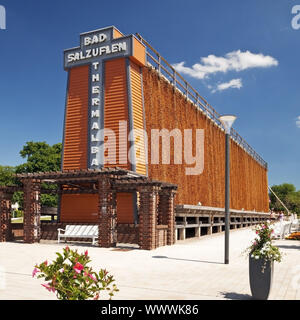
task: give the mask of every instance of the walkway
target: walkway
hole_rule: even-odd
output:
[[[162,247],[152,251],[136,250],[128,250],[120,248],[110,249],[70,244],[70,247],[75,248],[82,252],[87,248],[92,261],[91,265],[96,269],[105,268],[115,276],[116,283],[120,290],[113,299],[157,299],[161,300],[170,299],[211,299],[251,299],[248,276],[248,260],[242,253],[254,237],[254,232],[249,229],[231,231],[230,240],[230,265],[223,265],[224,235],[220,234],[204,237],[199,240],[188,240],[172,246]],[[55,258],[55,252],[60,251],[64,245],[51,242],[38,244],[0,243],[0,299],[55,299],[54,295],[43,288],[40,280],[32,279],[31,274],[34,264]],[[283,263],[275,263],[274,283],[269,299],[300,299],[300,241],[293,241],[281,240],[274,242],[284,251]],[[1,278],[6,280],[6,286],[1,288]]]

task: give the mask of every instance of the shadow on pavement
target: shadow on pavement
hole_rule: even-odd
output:
[[[175,258],[164,256],[152,256],[152,258],[159,259],[166,259],[182,261],[186,261],[202,263],[219,264],[224,264],[220,262],[206,261],[197,260],[187,259],[179,258]]]
[[[300,250],[300,245],[296,246],[298,245],[275,245],[279,248],[285,249]]]
[[[224,298],[234,300],[251,300],[253,299],[251,295],[245,294],[241,294],[233,292],[222,292],[220,293]]]

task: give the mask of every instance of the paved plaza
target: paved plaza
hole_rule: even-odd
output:
[[[91,265],[96,271],[104,267],[115,277],[117,286],[120,290],[113,299],[137,300],[142,299],[156,299],[160,300],[173,299],[199,300],[234,299],[251,299],[248,271],[248,259],[242,253],[250,244],[255,235],[250,228],[232,231],[230,235],[230,265],[223,265],[224,247],[224,233],[178,242],[172,246],[161,247],[152,251],[148,251],[122,247],[106,249],[72,242],[68,244],[72,249],[77,249],[82,252],[87,249],[92,260]],[[42,280],[33,279],[31,274],[35,263],[40,263],[46,260],[50,261],[56,257],[55,252],[61,251],[65,244],[58,244],[54,242],[43,242],[39,244],[7,243],[0,243],[0,300],[7,299],[55,299],[55,295],[49,292],[41,286]],[[273,287],[269,299],[277,299],[300,300],[300,241],[277,240],[273,242],[279,246],[284,254],[283,261],[275,264]]]

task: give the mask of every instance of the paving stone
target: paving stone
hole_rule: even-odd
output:
[[[68,245],[82,253],[87,249],[92,260],[91,265],[95,270],[106,268],[115,278],[120,291],[114,298],[127,300],[142,299],[148,300],[157,299],[215,300],[222,299],[251,299],[249,280],[248,258],[240,254],[250,245],[255,235],[253,231],[249,229],[235,231],[230,234],[230,265],[223,264],[224,254],[224,234],[177,243],[172,246],[161,247],[151,251],[134,249],[130,249],[126,251],[116,251],[112,248],[101,248],[85,244],[69,243]],[[55,299],[55,295],[50,293],[41,286],[42,280],[32,279],[31,275],[35,263],[40,263],[46,260],[50,261],[56,257],[55,252],[61,251],[65,244],[58,244],[52,241],[32,244],[14,243],[0,243],[0,273],[3,269],[6,280],[6,288],[0,288],[0,299],[17,299],[21,300],[36,299],[42,300]],[[275,263],[274,274],[274,282],[269,299],[300,299],[300,279],[298,279],[300,264],[300,241],[279,240],[275,242],[285,254],[282,263]]]

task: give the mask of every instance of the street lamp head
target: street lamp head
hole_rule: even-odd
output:
[[[226,134],[230,134],[231,128],[233,124],[237,117],[233,115],[224,115],[219,118],[219,119],[221,122],[225,130]]]

